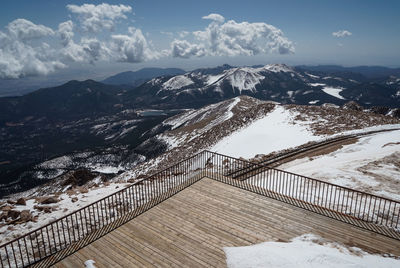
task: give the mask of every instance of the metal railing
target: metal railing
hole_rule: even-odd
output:
[[[0,260],[1,267],[23,267],[31,265],[38,267],[46,267],[51,265],[118,227],[161,202],[201,179],[206,177],[250,191],[272,198],[384,235],[400,240],[399,220],[400,216],[400,202],[343,187],[329,183],[223,155],[207,151],[203,151],[168,168],[146,178],[138,181],[130,186],[80,209],[9,242],[0,246]],[[235,171],[240,170],[240,177]],[[246,168],[250,172],[243,172]],[[229,174],[235,174],[234,178]]]
[[[294,205],[341,221],[400,240],[400,202],[388,198],[382,197],[326,182],[273,168],[267,166],[254,163],[211,152],[205,152],[208,165],[213,172],[207,176],[225,183]]]

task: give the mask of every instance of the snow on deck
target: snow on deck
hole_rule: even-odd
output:
[[[400,192],[398,186],[400,182],[400,173],[399,164],[400,154],[400,130],[395,131],[386,132],[360,138],[355,144],[346,145],[341,149],[322,156],[318,156],[311,159],[309,157],[298,159],[280,166],[280,169],[310,177],[327,181],[354,189],[365,191],[390,198],[400,200]]]
[[[291,123],[296,114],[291,113],[283,107],[277,105],[273,111],[265,116],[265,117],[255,121],[248,126],[219,141],[219,142],[209,150],[235,157],[240,157],[249,158],[253,157],[257,154],[267,154],[276,151],[298,146],[307,142],[320,139],[309,130],[303,121],[301,125]]]
[[[367,253],[358,248],[353,247],[349,248],[337,243],[325,242],[318,236],[311,234],[306,234],[295,238],[290,242],[267,242],[250,246],[240,247],[225,247],[224,250],[227,256],[227,264],[228,268],[278,267],[295,267],[299,268],[326,267],[383,267],[400,267],[400,260]]]

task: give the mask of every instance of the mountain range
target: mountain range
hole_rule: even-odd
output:
[[[38,165],[48,160],[67,155],[74,160],[68,168],[72,169],[80,166],[89,167],[94,166],[101,171],[104,164],[114,163],[116,170],[133,168],[137,164],[158,155],[165,150],[166,145],[153,138],[172,128],[169,124],[161,124],[164,120],[188,109],[197,109],[204,106],[244,95],[274,103],[306,105],[313,107],[322,106],[327,103],[339,106],[353,102],[352,106],[359,110],[368,109],[375,112],[399,117],[400,89],[400,78],[396,75],[397,69],[385,69],[384,76],[375,77],[367,75],[367,71],[359,73],[354,69],[321,66],[313,67],[291,67],[281,64],[246,67],[234,67],[227,64],[213,68],[203,68],[188,72],[177,69],[149,69],[136,72],[119,74],[105,80],[108,84],[91,80],[81,81],[71,81],[59,86],[40,89],[22,96],[0,98],[0,184],[13,185],[28,188],[59,175],[56,171],[37,173]],[[134,84],[142,78],[143,83],[138,86]]]

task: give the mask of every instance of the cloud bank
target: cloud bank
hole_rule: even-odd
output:
[[[202,31],[196,31],[192,33],[195,38],[195,42],[189,42],[188,40],[176,39],[171,43],[171,53],[173,57],[188,58],[192,56],[197,57],[206,56],[235,56],[242,55],[251,56],[263,53],[291,54],[295,51],[293,43],[287,38],[286,38],[281,30],[271,25],[262,22],[258,23],[240,22],[236,22],[232,20],[225,22],[225,18],[218,14],[213,13],[201,18],[213,21]]]
[[[74,5],[67,5],[67,9],[72,13],[77,15],[81,23],[84,30],[94,32],[98,32],[103,29],[114,30],[115,22],[119,19],[125,19],[127,18],[125,14],[131,12],[132,10],[131,6],[121,5],[111,5],[103,3],[98,5],[88,4],[84,4],[80,6]]]
[[[350,36],[352,35],[352,33],[346,30],[340,30],[336,32],[333,32],[332,35],[339,38]]]
[[[26,76],[46,75],[58,69],[65,67],[65,64],[58,60],[46,42],[42,42],[37,45],[34,41],[45,37],[54,36],[55,32],[51,29],[43,25],[38,25],[24,19],[17,19],[8,24],[5,32],[0,32],[0,78],[18,78]]]
[[[271,25],[262,22],[258,23],[227,21],[222,15],[213,13],[201,18],[210,21],[209,25],[203,30],[191,32],[185,31],[171,33],[171,37],[175,36],[179,38],[172,41],[168,50],[156,51],[153,47],[151,41],[147,40],[141,29],[130,26],[125,33],[115,32],[120,21],[128,19],[127,15],[133,12],[132,7],[125,5],[112,5],[103,3],[98,5],[89,4],[77,5],[66,5],[67,10],[71,13],[70,20],[59,23],[57,29],[53,29],[44,25],[37,24],[25,19],[17,19],[9,23],[0,34],[0,78],[9,78],[13,79],[31,76],[47,75],[59,69],[66,68],[73,62],[94,64],[99,61],[136,63],[158,59],[162,57],[186,58],[209,56],[224,56],[253,55],[270,53],[287,54],[294,53],[294,47],[292,42],[286,38],[281,30]]]
[[[67,67],[69,63],[76,62],[93,64],[99,61],[122,62],[128,62],[135,63],[155,59],[161,56],[160,52],[154,51],[140,29],[129,27],[127,34],[112,34],[120,20],[128,19],[126,14],[132,12],[131,6],[103,4],[98,5],[88,4],[80,5],[67,5],[67,9],[73,14],[72,19],[59,24],[56,30],[43,25],[39,25],[24,19],[14,20],[5,27],[5,31],[0,31],[0,78],[19,78],[29,76],[47,75],[59,69]],[[79,39],[77,36],[75,32],[79,32]]]

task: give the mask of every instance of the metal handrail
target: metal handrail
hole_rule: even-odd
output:
[[[269,167],[265,165],[231,157],[205,150],[194,155],[152,175],[137,181],[131,185],[64,216],[24,235],[0,246],[0,267],[23,267],[34,264],[51,265],[85,245],[107,233],[201,179],[206,177],[291,204],[368,230],[400,240],[399,220],[400,216],[400,202],[387,198],[367,193],[315,179]],[[229,175],[248,167],[252,167],[249,172],[241,174],[239,179]]]

